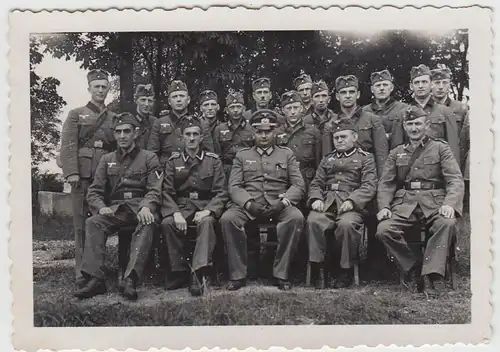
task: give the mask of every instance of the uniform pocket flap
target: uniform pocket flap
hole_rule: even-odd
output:
[[[79,149],[78,154],[79,157],[92,158],[94,154],[94,150],[93,149],[84,147]]]
[[[431,117],[431,123],[444,123],[445,121],[445,116],[443,115],[438,115],[434,117]]]

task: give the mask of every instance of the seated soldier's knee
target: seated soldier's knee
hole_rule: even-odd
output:
[[[214,225],[216,221],[214,217],[210,216],[206,216],[206,217],[202,219],[198,225],[199,226],[201,226]]]
[[[352,220],[345,218],[342,217],[336,221],[336,224],[337,228],[344,230],[350,229],[352,228],[356,228],[362,225],[352,221]]]
[[[384,238],[389,237],[391,236],[390,231],[390,225],[389,221],[385,220],[378,224],[376,234],[375,232],[375,237],[379,240],[383,240]]]
[[[160,225],[162,230],[172,228],[170,227],[175,226],[175,222],[174,221],[173,216],[168,216],[164,218],[163,218]]]
[[[95,227],[98,221],[98,219],[100,215],[94,215],[86,219],[85,220],[85,224],[86,228],[91,227]]]
[[[302,213],[298,208],[294,207],[292,207],[290,212],[289,215],[289,221],[300,223],[304,224],[304,217]]]
[[[450,228],[450,229],[456,226],[456,219],[454,218],[450,218],[452,219],[442,217],[438,219],[437,218],[436,222],[439,227]]]

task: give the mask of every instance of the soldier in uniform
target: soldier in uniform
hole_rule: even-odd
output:
[[[237,290],[246,284],[247,268],[247,244],[244,226],[250,220],[277,222],[277,233],[278,245],[273,266],[273,272],[278,288],[282,290],[289,290],[291,286],[288,280],[289,267],[303,229],[304,218],[302,213],[295,207],[304,195],[305,185],[294,154],[289,148],[274,145],[275,135],[274,129],[277,123],[276,112],[269,110],[259,110],[253,114],[251,121],[252,126],[256,129],[254,147],[241,149],[236,155],[230,177],[229,184],[229,193],[232,203],[227,211],[221,217],[220,222],[225,243],[227,248],[230,280],[227,290]]]
[[[216,127],[214,135],[214,145],[215,153],[221,156],[226,176],[226,180],[228,180],[235,155],[240,149],[254,146],[254,132],[249,122],[243,117],[244,105],[244,98],[241,92],[230,90],[226,98],[226,106],[225,110],[228,116],[227,121],[222,123]]]
[[[322,142],[320,132],[315,125],[306,125],[302,118],[303,107],[301,103],[301,97],[297,91],[290,91],[284,93],[281,97],[282,111],[286,119],[285,124],[276,128],[277,145],[289,147],[295,154],[296,158],[300,165],[300,170],[306,184],[306,190],[313,178],[322,156],[321,151]]]
[[[373,72],[371,75],[371,91],[374,97],[372,103],[369,104],[363,107],[363,110],[375,114],[379,116],[384,127],[388,141],[390,141],[390,137],[394,121],[399,116],[400,112],[405,110],[408,105],[402,102],[395,100],[391,95],[394,89],[393,77],[388,70],[384,70],[377,72]],[[390,144],[388,149],[391,149]]]
[[[314,113],[314,107],[312,103],[312,94],[311,96],[313,82],[311,76],[307,74],[303,73],[297,77],[293,80],[293,84],[296,90],[300,95],[303,105],[303,110],[302,114],[305,116]]]
[[[216,243],[216,221],[220,216],[228,199],[224,172],[222,166],[222,162],[216,154],[204,151],[200,148],[202,133],[200,120],[193,120],[190,124],[183,126],[184,149],[183,153],[173,153],[166,164],[162,192],[162,201],[161,212],[163,219],[161,226],[163,235],[166,239],[171,265],[172,273],[166,288],[171,290],[183,287],[188,283],[189,269],[184,248],[188,223],[196,226],[196,242],[191,265],[191,279],[189,285],[189,290],[193,296],[203,295],[204,289],[203,281],[211,276],[212,256]]]
[[[197,117],[188,114],[188,106],[190,102],[190,98],[186,84],[178,80],[173,80],[168,88],[168,100],[171,107],[172,111],[156,120],[152,128],[150,139],[148,145],[148,149],[158,154],[161,164],[164,165],[173,152],[182,152],[184,147],[183,142],[183,138],[180,131],[183,124],[189,123],[190,120]],[[207,121],[202,121],[203,134],[202,149],[213,152],[213,141],[210,135]]]
[[[135,116],[139,123],[139,134],[135,142],[138,145],[143,149],[147,149],[149,139],[151,132],[152,127],[157,118],[152,115],[152,110],[154,103],[154,93],[153,88],[151,84],[143,85],[145,84],[139,84],[136,88],[134,99],[137,107]]]
[[[218,102],[218,96],[216,92],[212,90],[204,90],[200,95],[199,100],[201,115],[202,113],[201,119],[207,122],[208,126],[208,130],[213,141],[215,134],[215,129],[220,123],[217,115],[220,109],[220,106]]]
[[[469,204],[470,188],[470,159],[470,127],[469,114],[467,114],[463,123],[459,141],[460,147],[460,153],[461,157],[460,166],[463,174],[465,186],[464,199],[464,208],[468,209]]]
[[[253,113],[261,109],[268,109],[272,110],[270,103],[272,97],[271,84],[271,80],[266,77],[262,77],[254,80],[252,83],[253,98],[256,104],[254,105],[243,113],[243,117],[248,121],[249,121]],[[277,118],[278,124],[282,124],[285,118],[275,111],[277,114]]]
[[[313,111],[305,116],[303,120],[305,124],[310,125],[315,125],[321,133],[323,133],[325,124],[334,117],[333,111],[328,108],[331,98],[329,88],[323,80],[313,83],[311,91],[312,99]]]
[[[448,253],[456,234],[456,216],[461,216],[464,184],[460,169],[451,149],[446,142],[427,136],[432,123],[431,117],[419,107],[412,106],[405,114],[404,127],[411,143],[398,146],[391,151],[378,185],[378,200],[379,212],[377,216],[380,222],[377,231],[377,236],[407,275],[408,280],[420,272],[424,285],[424,292],[433,297],[440,293],[433,283],[444,276]],[[429,234],[423,258],[423,264],[419,263],[403,236],[404,231],[419,222],[425,222]]]
[[[313,210],[309,214],[306,224],[306,230],[309,246],[309,259],[316,288],[324,288],[324,281],[323,264],[327,248],[326,243],[325,232],[330,229],[334,229],[335,242],[340,250],[340,262],[341,272],[334,285],[335,289],[351,286],[353,277],[352,269],[354,260],[356,260],[363,230],[363,215],[366,206],[376,195],[377,177],[373,155],[355,146],[357,137],[357,127],[350,120],[342,119],[335,123],[333,134],[335,150],[323,158],[313,181],[310,186],[307,204]]]
[[[75,257],[76,283],[79,288],[85,283],[80,269],[85,237],[84,230],[85,221],[89,214],[88,204],[86,200],[87,190],[91,184],[101,156],[115,149],[116,143],[113,134],[112,122],[114,114],[105,107],[105,100],[110,89],[109,74],[103,70],[98,69],[87,72],[88,88],[91,98],[87,105],[71,110],[63,125],[62,132],[60,159],[65,179],[71,186],[73,221],[75,240]]]
[[[89,298],[106,292],[105,275],[103,271],[107,236],[114,233],[124,226],[137,226],[132,238],[129,260],[120,289],[122,294],[128,299],[137,300],[136,285],[142,274],[145,263],[148,257],[155,229],[159,221],[159,217],[155,215],[160,205],[161,197],[161,184],[163,175],[157,156],[151,152],[140,148],[135,142],[139,132],[139,125],[135,117],[129,113],[124,113],[117,116],[114,129],[114,134],[118,144],[118,149],[103,156],[100,161],[96,171],[94,180],[88,191],[87,199],[93,215],[86,220],[86,234],[85,249],[81,269],[82,274],[85,281],[83,288],[74,293],[77,298]]]
[[[460,156],[458,140],[458,135],[457,118],[451,109],[444,105],[435,102],[431,94],[431,89],[432,85],[431,78],[431,70],[426,66],[422,64],[412,68],[410,74],[411,78],[410,87],[414,94],[413,99],[409,105],[420,107],[428,114],[428,118],[430,122],[430,127],[427,131],[430,137],[446,140],[457,161],[460,161]],[[405,133],[403,124],[404,116],[404,111],[399,113],[398,122],[393,125],[393,131],[390,142],[391,148],[408,142],[408,137]]]
[[[459,101],[454,100],[449,97],[450,90],[451,76],[451,72],[449,68],[439,68],[431,70],[432,80],[432,97],[435,101],[448,107],[452,110],[456,117],[457,127],[460,132],[461,128],[466,116],[469,112],[469,108],[467,104]]]
[[[323,135],[323,155],[330,153],[334,148],[333,137],[334,121],[341,119],[349,119],[358,127],[358,133],[357,146],[368,152],[374,154],[378,174],[381,174],[389,149],[384,127],[383,126],[380,117],[372,113],[366,111],[357,105],[357,101],[360,96],[358,79],[352,75],[338,77],[335,82],[336,88],[336,98],[340,104],[341,112],[333,117],[329,122],[325,124],[325,131]]]

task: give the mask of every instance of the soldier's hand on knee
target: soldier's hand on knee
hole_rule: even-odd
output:
[[[199,224],[204,218],[210,215],[210,211],[208,210],[202,210],[204,211],[199,211],[195,213],[193,220],[193,221],[195,224]]]
[[[446,205],[442,205],[439,210],[439,214],[446,218],[450,219],[455,217],[455,211],[452,206]]]
[[[67,177],[66,182],[70,184],[72,188],[73,187],[78,187],[79,183],[80,183],[80,179],[79,175],[71,175]]]
[[[343,202],[339,209],[339,213],[343,213],[348,212],[354,209],[354,205],[352,201],[351,200],[347,200]]]
[[[173,214],[174,221],[176,226],[179,231],[186,232],[187,230],[187,223],[185,219],[181,213],[177,212]]]
[[[379,221],[391,218],[392,217],[392,213],[390,209],[386,208],[380,210],[377,215],[377,218]]]
[[[311,208],[315,211],[319,212],[323,212],[324,210],[324,203],[323,201],[318,199],[312,203]]]
[[[149,225],[153,223],[154,223],[154,216],[149,208],[143,206],[137,215],[138,221],[143,225]]]
[[[113,210],[111,208],[107,207],[102,207],[104,208],[99,209],[99,214],[101,215],[110,216],[114,214]]]

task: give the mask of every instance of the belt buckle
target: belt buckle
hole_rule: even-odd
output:
[[[103,146],[103,141],[99,140],[98,141],[94,141],[94,147],[97,148],[102,148]]]
[[[189,194],[189,198],[192,200],[198,200],[199,197],[198,192],[190,192]]]
[[[338,191],[339,189],[339,184],[331,184],[331,190]]]
[[[414,182],[410,182],[410,187],[412,190],[415,189],[421,189],[421,182],[419,181],[412,181]]]
[[[123,194],[123,198],[126,199],[130,199],[134,198],[132,196],[132,192],[124,192]]]

